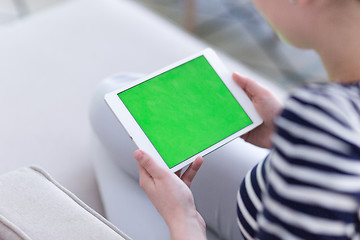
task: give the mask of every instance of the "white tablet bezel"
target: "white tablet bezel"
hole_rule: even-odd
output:
[[[253,123],[206,149],[175,166],[170,169],[174,172],[181,169],[195,160],[199,156],[203,156],[211,152],[234,139],[253,129],[262,123],[262,120],[256,111],[251,101],[244,92],[232,79],[232,75],[226,68],[212,49],[206,49],[187,58],[183,59],[160,70],[141,78],[105,95],[105,100],[113,112],[125,129],[131,138],[139,148],[146,152],[164,167],[169,169],[167,165],[150,141],[124,104],[118,96],[118,93],[122,92],[174,68],[200,56],[204,56],[238,102],[242,107]]]

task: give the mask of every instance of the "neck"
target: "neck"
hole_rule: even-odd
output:
[[[330,47],[325,49],[317,50],[317,51],[321,58],[327,72],[329,78],[331,82],[344,83],[344,84],[349,83],[360,82],[360,44],[350,46],[347,41],[343,43],[339,43],[339,46],[335,47]]]
[[[355,20],[360,20],[360,15],[359,17],[349,18],[341,22],[339,21],[333,21],[332,27],[331,27],[326,30],[318,32],[318,45],[314,48],[320,56],[326,69],[331,82],[344,83],[353,83],[360,82],[360,28]]]

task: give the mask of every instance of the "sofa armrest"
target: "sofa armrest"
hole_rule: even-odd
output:
[[[49,239],[56,240],[96,239],[119,240],[130,239],[113,225],[50,177],[50,176],[41,169],[34,167],[24,168],[0,176],[0,239],[9,240],[25,240],[34,239],[45,240]]]

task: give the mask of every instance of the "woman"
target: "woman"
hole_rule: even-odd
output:
[[[327,71],[330,83],[305,87],[292,94],[283,107],[272,94],[253,81],[234,74],[233,79],[247,94],[264,120],[262,125],[242,137],[247,141],[258,146],[272,149],[271,153],[266,159],[251,170],[241,185],[238,198],[238,221],[240,229],[246,239],[360,239],[360,76],[360,28],[357,23],[360,22],[360,1],[356,0],[254,0],[255,5],[283,39],[299,48],[313,49],[319,54]],[[168,225],[172,239],[206,239],[204,220],[196,210],[191,192],[189,187],[202,163],[202,158],[196,159],[182,176],[173,174],[160,167],[144,151],[138,150],[133,154],[138,162],[140,177],[140,184]]]

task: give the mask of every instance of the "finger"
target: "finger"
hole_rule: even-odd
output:
[[[155,184],[153,179],[147,171],[138,163],[139,173],[139,184],[145,191],[146,192],[150,189],[151,185]]]
[[[174,173],[180,178],[181,177],[182,169],[181,169],[177,171]]]
[[[250,136],[250,132],[249,132],[245,134],[244,134],[241,136],[240,136],[243,140],[247,142],[247,140],[248,140]]]
[[[266,91],[264,88],[254,81],[250,79],[242,77],[237,73],[233,73],[233,75],[232,75],[235,82],[243,89],[250,99],[252,99],[256,96],[260,96],[266,92]]]
[[[166,171],[166,169],[162,167],[146,153],[144,151],[140,150],[136,150],[134,153],[134,156],[136,160],[137,160],[141,167],[143,167],[149,175],[153,178],[160,178]]]
[[[203,162],[203,158],[202,157],[198,157],[188,168],[184,173],[181,178],[184,183],[190,188],[191,183],[196,175],[201,166]]]

